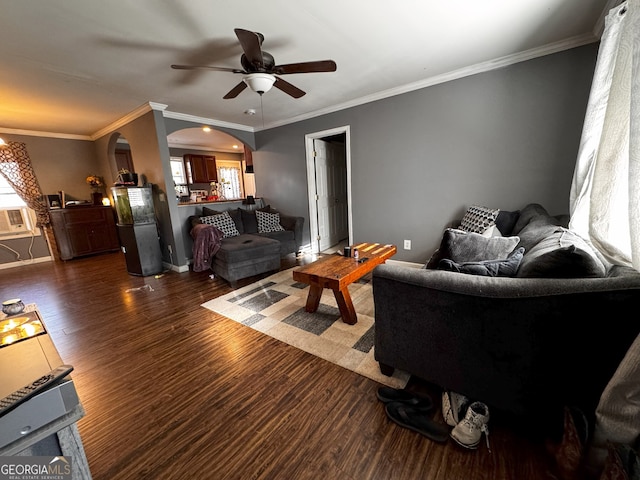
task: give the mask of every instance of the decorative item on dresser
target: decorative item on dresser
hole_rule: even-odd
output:
[[[91,186],[92,194],[92,203],[95,205],[101,205],[103,197],[102,189],[104,185],[104,183],[101,177],[96,175],[90,175],[86,177],[86,182]]]

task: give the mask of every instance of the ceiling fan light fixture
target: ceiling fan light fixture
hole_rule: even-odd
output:
[[[261,95],[271,89],[276,79],[275,76],[269,74],[263,73],[251,73],[243,76],[243,81],[248,85],[250,89],[257,93]]]

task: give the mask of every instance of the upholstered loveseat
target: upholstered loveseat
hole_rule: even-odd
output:
[[[284,214],[268,206],[252,211],[239,208],[226,211],[217,211],[203,206],[202,215],[189,217],[189,226],[194,243],[193,250],[194,257],[193,262],[194,271],[201,271],[210,268],[214,273],[233,284],[240,279],[280,269],[280,259],[289,254],[297,254],[300,250],[303,232],[304,218]]]
[[[451,240],[457,237],[468,240],[467,236],[478,233],[447,229],[440,247],[423,268],[384,264],[375,268],[372,277],[375,314],[375,356],[383,373],[391,374],[396,367],[445,389],[455,391],[484,402],[494,409],[560,427],[563,406],[578,406],[589,414],[593,413],[602,391],[629,347],[640,331],[635,311],[640,303],[640,273],[630,268],[603,264],[597,252],[583,250],[590,246],[565,229],[567,216],[551,217],[542,206],[533,204],[517,212],[499,212],[494,226],[503,228],[498,236],[487,237],[484,248]],[[487,244],[505,243],[501,258],[465,258],[464,251],[482,255],[491,250]]]

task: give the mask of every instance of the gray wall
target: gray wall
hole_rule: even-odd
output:
[[[93,174],[103,176],[96,154],[93,142],[80,140],[52,138],[4,133],[0,135],[5,141],[24,142],[43,194],[55,194],[60,190],[65,191],[66,200],[91,200],[91,188],[85,181],[86,177]],[[40,236],[28,237],[17,239],[0,239],[0,268],[17,265],[21,265],[24,260],[28,263],[50,258],[50,252],[43,231]]]
[[[399,249],[394,259],[413,262],[425,262],[439,244],[443,228],[461,217],[468,205],[477,204],[509,210],[519,209],[531,202],[541,203],[553,214],[568,212],[569,193],[597,52],[597,43],[442,84],[290,125],[256,133],[256,150],[253,154],[257,194],[285,213],[305,216],[307,228],[305,243],[309,242],[305,135],[337,127],[350,126],[351,136],[353,240],[396,244]],[[412,251],[402,250],[403,239],[412,239]]]

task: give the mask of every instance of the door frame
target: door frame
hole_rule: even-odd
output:
[[[305,143],[307,174],[308,195],[310,238],[311,253],[319,253],[317,237],[318,239],[318,227],[316,199],[314,149],[314,140],[339,134],[345,134],[345,145],[346,177],[348,232],[349,244],[353,244],[352,237],[352,213],[351,190],[351,158],[350,135],[350,128],[348,125],[305,135]]]

